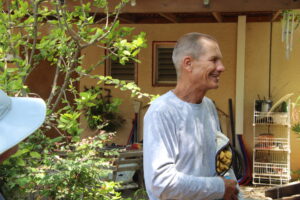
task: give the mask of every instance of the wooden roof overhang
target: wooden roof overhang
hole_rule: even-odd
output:
[[[282,10],[293,9],[300,9],[300,0],[133,0],[129,0],[130,2],[123,8],[119,18],[121,23],[138,24],[167,23],[198,23],[231,22],[236,22],[239,15],[247,15],[247,22],[267,22],[280,20]],[[121,0],[108,0],[111,7],[115,6]],[[76,5],[80,1],[65,0],[65,3],[71,5]],[[131,1],[136,1],[134,6],[131,5]],[[104,14],[98,13],[99,18]],[[92,10],[92,12],[97,12],[97,10]]]

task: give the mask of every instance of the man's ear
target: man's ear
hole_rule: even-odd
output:
[[[188,71],[192,71],[192,58],[189,56],[185,56],[183,60],[183,69]]]

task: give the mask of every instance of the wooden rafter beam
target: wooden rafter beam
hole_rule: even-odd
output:
[[[223,21],[221,14],[218,12],[212,12],[212,14],[216,20],[216,21],[220,23],[221,22]]]
[[[281,13],[283,11],[279,10],[277,12],[273,14],[271,22],[272,21],[276,21],[276,20]]]
[[[228,0],[224,1],[218,0],[211,0],[208,8],[203,5],[203,1],[197,0],[150,0],[136,0],[136,6],[131,6],[129,2],[122,10],[122,13],[188,13],[211,12],[242,12],[269,11],[275,11],[289,9],[300,9],[300,0],[263,0],[263,4],[261,0]],[[66,5],[71,7],[75,5],[79,5],[79,1],[71,0],[66,1]],[[112,9],[121,0],[109,0],[109,4]],[[92,6],[92,12],[96,11]],[[97,12],[104,12],[98,9]],[[85,2],[89,0],[83,1]]]
[[[167,13],[158,13],[159,15],[174,23],[178,23],[177,17],[173,14]]]
[[[122,16],[120,16],[119,19],[123,22],[131,24],[134,24],[135,22],[135,20],[133,19],[129,19]]]

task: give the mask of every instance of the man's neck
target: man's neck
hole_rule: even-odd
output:
[[[196,88],[193,88],[192,86],[177,84],[177,85],[173,91],[176,96],[182,100],[187,102],[197,104],[201,103],[203,98],[204,98],[206,91],[200,90]]]

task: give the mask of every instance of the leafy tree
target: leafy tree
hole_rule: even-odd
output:
[[[143,93],[134,83],[130,83],[107,76],[93,75],[92,72],[109,58],[116,59],[122,64],[132,59],[137,62],[136,56],[145,45],[145,32],[131,37],[133,28],[120,26],[118,18],[121,10],[129,0],[122,0],[113,8],[109,7],[109,1],[105,0],[77,1],[78,6],[66,6],[59,0],[8,0],[0,2],[1,11],[0,16],[0,88],[11,95],[26,96],[31,92],[29,87],[25,84],[34,70],[42,61],[47,60],[55,70],[55,74],[52,83],[50,95],[46,100],[48,110],[45,125],[34,134],[25,142],[20,145],[17,153],[0,165],[0,180],[4,183],[2,187],[12,199],[40,199],[44,198],[61,199],[119,199],[121,195],[114,190],[117,184],[108,180],[108,169],[112,160],[106,156],[114,153],[102,151],[104,143],[113,135],[96,129],[98,136],[83,140],[80,136],[83,131],[80,127],[79,120],[83,111],[93,106],[94,94],[87,98],[84,92],[79,92],[75,85],[83,77],[97,80],[98,84],[105,83],[113,84],[121,90],[130,90],[133,96],[140,98],[145,97],[150,99],[156,96]],[[82,66],[83,57],[80,53],[85,49],[92,46],[108,51],[105,56],[99,57],[97,64],[89,66]],[[53,128],[61,137],[51,139],[45,136],[44,132]],[[58,77],[63,77],[63,84],[58,84]],[[68,94],[72,94],[72,99],[68,98]]]

